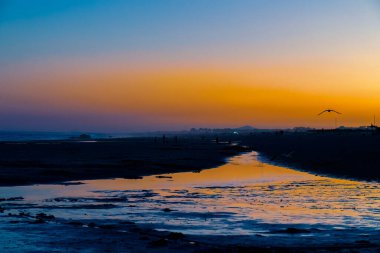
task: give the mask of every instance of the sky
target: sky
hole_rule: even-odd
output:
[[[192,127],[235,127],[250,125],[261,128],[285,128],[298,126],[332,128],[336,118],[338,125],[353,126],[370,125],[374,115],[380,116],[380,1],[376,0],[178,0],[0,0],[0,130],[79,131],[95,131],[116,132],[188,129]],[[325,114],[317,116],[319,112],[328,108],[336,109],[341,115]]]

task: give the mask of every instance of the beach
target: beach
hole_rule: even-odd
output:
[[[380,253],[380,16],[380,0],[281,1],[277,0],[194,0],[184,1],[164,0],[94,1],[0,0],[0,253],[76,252],[81,253],[113,252],[200,253],[303,252]]]
[[[380,239],[377,228],[380,221],[377,216],[379,184],[370,182],[335,178],[353,178],[376,182],[376,172],[370,169],[377,164],[375,158],[359,170],[362,174],[356,172],[354,164],[364,164],[367,152],[377,147],[377,135],[350,134],[269,132],[244,135],[177,136],[141,138],[7,142],[0,143],[1,172],[0,229],[3,236],[0,240],[1,249],[8,252],[47,252],[65,250],[70,252],[193,252],[343,252],[350,250],[361,252],[377,252],[380,248]],[[335,163],[331,163],[332,157],[338,157]]]
[[[120,178],[137,178],[147,175],[188,171],[194,171],[210,168],[224,163],[226,159],[242,152],[251,151],[257,151],[266,162],[285,165],[297,169],[344,178],[350,178],[364,180],[379,180],[380,154],[380,135],[370,132],[346,132],[316,131],[299,133],[286,131],[274,131],[239,135],[224,134],[219,136],[216,144],[216,134],[193,136],[184,134],[179,136],[161,137],[149,137],[112,139],[29,141],[0,141],[0,185],[25,185],[39,183],[53,183],[85,179]]]
[[[0,142],[0,185],[24,185],[40,183],[53,183],[86,179],[123,178],[138,178],[147,175],[186,171],[197,171],[223,164],[225,159],[246,150],[239,146],[232,146],[227,143],[214,143],[211,138],[203,140],[199,137],[168,137],[164,139],[160,137],[145,138],[103,139],[85,140],[87,141],[74,140],[33,141],[15,142]]]
[[[266,162],[285,165],[300,170],[305,170],[314,173],[333,176],[341,178],[349,178],[363,180],[376,181],[380,181],[380,135],[373,131],[315,131],[296,133],[298,132],[277,131],[277,132],[253,134],[241,137],[241,144],[249,146],[253,150],[258,151]]]
[[[1,250],[8,252],[49,252],[56,251],[79,252],[177,252],[342,252],[353,250],[360,252],[377,252],[380,248],[378,209],[378,192],[380,187],[378,183],[344,180],[319,176],[263,162],[261,155],[252,151],[236,155],[226,160],[224,164],[204,170],[145,176],[140,179],[130,179],[122,178],[86,180],[36,185],[1,187],[0,216]]]

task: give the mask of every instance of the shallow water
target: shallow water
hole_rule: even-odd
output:
[[[354,233],[367,234],[380,233],[380,183],[345,180],[317,176],[307,173],[268,164],[260,161],[256,152],[252,152],[231,158],[228,163],[222,166],[197,173],[180,173],[157,176],[149,176],[139,179],[89,180],[77,185],[41,185],[18,187],[0,187],[0,198],[23,196],[25,200],[5,201],[0,203],[8,212],[22,211],[34,214],[42,212],[64,219],[83,220],[105,220],[112,221],[127,220],[158,229],[183,232],[187,234],[228,235],[268,235],[275,236],[289,228],[305,229],[305,233],[299,233],[299,236],[311,236],[322,231],[357,231]]]

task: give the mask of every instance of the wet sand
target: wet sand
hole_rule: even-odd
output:
[[[184,137],[176,138],[172,137],[166,138],[164,144],[162,138],[136,138],[83,141],[40,141],[18,142],[0,142],[0,185],[26,185],[40,183],[53,183],[89,179],[120,178],[137,178],[147,175],[199,170],[223,164],[226,158],[236,155],[245,149],[225,143],[217,144],[210,139],[202,141],[199,137],[195,138]]]
[[[306,173],[262,163],[257,160],[257,154],[253,152],[233,157],[225,165],[198,173],[183,173],[144,177],[144,179],[132,180],[124,179],[83,181],[83,185],[42,185],[15,187],[2,187],[0,222],[0,251],[9,252],[150,252],[350,252],[378,252],[380,248],[380,235],[377,228],[379,223],[378,183],[360,182],[319,177]]]
[[[145,138],[124,139],[93,142],[63,141],[7,142],[0,143],[0,185],[24,185],[38,183],[58,183],[75,180],[114,178],[137,178],[141,176],[186,171],[198,171],[205,168],[211,168],[225,163],[226,158],[251,149],[259,151],[268,162],[287,165],[321,174],[370,180],[378,180],[380,137],[376,135],[361,134],[311,133],[265,133],[246,136],[236,136],[220,137],[220,141],[232,139],[250,147],[247,149],[225,143],[216,144],[211,137],[204,141],[197,137],[181,137],[176,141],[170,137],[165,144],[161,139]],[[73,252],[167,252],[329,252],[376,252],[380,251],[379,233],[357,236],[357,232],[343,231],[325,243],[320,242],[310,245],[309,234],[315,232],[290,226],[277,230],[278,236],[274,241],[273,236],[266,237],[259,234],[255,237],[238,236],[184,235],[180,233],[157,231],[153,227],[142,226],[128,220],[117,221],[88,219],[84,220],[66,219],[59,217],[51,217],[47,208],[46,214],[29,214],[26,207],[19,209],[16,204],[20,199],[4,199],[0,204],[4,209],[0,224],[2,250],[9,252],[50,252],[55,250]],[[321,238],[329,235],[323,232]],[[336,238],[342,239],[339,243]]]
[[[108,223],[88,223],[84,224],[80,222],[46,221],[35,222],[24,218],[8,217],[6,225],[0,223],[0,230],[3,234],[0,238],[0,248],[5,252],[125,252],[231,252],[241,253],[246,252],[379,252],[380,246],[364,240],[358,240],[354,243],[312,245],[308,244],[308,238],[304,237],[298,241],[290,240],[291,245],[284,244],[284,237],[292,238],[292,234],[277,238],[275,244],[272,238],[258,237],[254,239],[249,239],[244,236],[195,236],[172,232],[158,231],[147,228],[141,228],[132,222]]]
[[[380,135],[362,132],[324,132],[296,133],[284,132],[283,134],[275,133],[257,133],[239,136],[231,135],[219,136],[220,144],[215,144],[215,135],[203,137],[192,136],[167,137],[164,144],[161,138],[102,139],[95,142],[65,141],[0,142],[0,185],[26,185],[40,183],[53,183],[77,180],[111,178],[137,178],[147,175],[199,170],[223,164],[226,158],[231,157],[241,152],[253,150],[259,152],[267,162],[276,163],[319,174],[336,176],[337,177],[380,181]],[[238,141],[240,146],[231,146],[228,141]]]
[[[262,133],[241,137],[242,144],[250,146],[254,150],[258,151],[262,155],[266,162],[285,165],[299,170],[303,170],[323,175],[328,175],[343,178],[348,178],[372,181],[380,181],[380,134],[368,132],[332,132],[327,131],[323,132],[297,133],[283,132],[285,133]]]

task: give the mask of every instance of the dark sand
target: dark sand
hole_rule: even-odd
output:
[[[54,183],[75,180],[115,178],[136,178],[147,175],[188,171],[210,168],[223,164],[227,158],[248,150],[258,151],[265,158],[267,162],[276,163],[315,173],[339,177],[378,181],[380,177],[380,135],[364,132],[325,132],[292,133],[288,132],[280,133],[260,133],[238,136],[218,136],[221,143],[216,144],[213,136],[207,136],[202,139],[196,136],[180,136],[177,140],[173,137],[166,138],[166,143],[162,143],[162,138],[135,138],[108,140],[98,140],[98,142],[59,141],[0,142],[0,185],[23,185],[39,183]],[[240,141],[240,146],[231,146],[227,141]]]
[[[242,137],[242,144],[247,145],[261,154],[267,162],[276,163],[302,170],[305,170],[314,173],[333,176],[343,178],[348,178],[373,181],[380,181],[380,135],[370,132],[344,132],[322,131],[320,132],[296,133],[283,132],[285,133],[266,133],[254,134]]]
[[[226,143],[222,144],[217,144],[210,139],[204,141],[199,137],[194,138],[184,137],[177,139],[173,138],[166,138],[165,144],[161,138],[136,138],[105,140],[99,140],[95,142],[63,141],[41,141],[19,142],[0,142],[0,185],[24,185],[40,183],[52,183],[90,179],[123,178],[136,178],[147,175],[191,171],[214,167],[223,164],[227,158],[235,155],[245,150],[237,146],[232,146]]]
[[[75,180],[122,177],[134,178],[146,175],[196,170],[214,167],[224,163],[225,159],[251,148],[263,154],[269,162],[285,164],[304,170],[325,174],[371,180],[379,180],[380,156],[380,136],[360,133],[286,133],[282,134],[268,133],[244,136],[223,136],[219,140],[229,140],[234,138],[250,148],[246,149],[226,143],[220,144],[211,141],[211,137],[206,140],[196,137],[182,137],[176,142],[171,138],[168,143],[162,143],[160,138],[155,143],[154,138],[140,138],[113,140],[95,142],[51,141],[0,143],[0,185],[21,185],[37,183],[53,183]],[[159,231],[149,228],[140,227],[130,222],[125,221],[109,224],[105,221],[96,221],[92,224],[87,221],[68,221],[46,217],[30,217],[22,213],[3,216],[0,223],[0,249],[5,252],[183,252],[379,252],[380,246],[372,241],[378,241],[378,235],[371,235],[371,241],[357,237],[355,233],[350,243],[332,242],[310,245],[306,237],[302,240],[292,240],[292,234],[286,231],[273,242],[273,237],[258,237],[254,239],[243,236],[192,236]],[[344,232],[342,238],[350,237],[350,233]]]
[[[380,245],[369,241],[367,237],[347,234],[341,235],[337,238],[332,237],[330,241],[325,241],[318,244],[310,243],[307,237],[293,237],[293,233],[280,234],[276,238],[263,236],[250,237],[244,236],[207,236],[185,235],[181,233],[161,231],[139,226],[129,221],[110,222],[104,221],[68,221],[42,216],[42,218],[31,217],[25,214],[3,217],[0,223],[0,248],[1,252],[160,252],[231,252],[235,253],[252,252],[379,252]],[[379,235],[375,235],[372,239],[379,239]],[[345,243],[344,237],[349,238]]]

